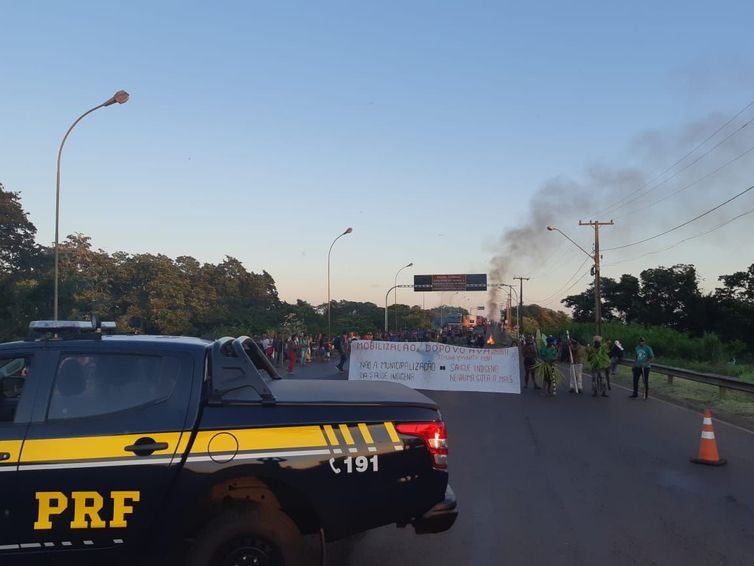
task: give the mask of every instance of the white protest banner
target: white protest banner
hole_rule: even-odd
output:
[[[349,380],[376,380],[397,382],[416,389],[454,391],[469,391],[520,394],[519,352],[517,348],[477,349],[431,342],[391,342],[359,340],[352,342],[349,364]]]

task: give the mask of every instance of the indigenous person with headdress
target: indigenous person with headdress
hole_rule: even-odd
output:
[[[545,346],[540,349],[540,358],[544,364],[543,371],[543,386],[545,394],[556,395],[556,376],[554,363],[558,355],[558,350],[555,336],[549,336],[546,340]]]
[[[624,352],[624,348],[619,340],[615,340],[612,344],[610,348],[609,354],[610,358],[610,370],[607,378],[614,377],[616,374],[617,366],[623,358]],[[609,378],[608,381],[608,389],[610,389],[610,383]]]
[[[593,336],[593,345],[587,348],[587,362],[589,363],[592,373],[592,397],[599,395],[604,397],[608,396],[606,388],[607,378],[607,372],[610,365],[610,360],[607,345],[602,343],[602,336]]]

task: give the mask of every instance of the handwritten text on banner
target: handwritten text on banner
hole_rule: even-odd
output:
[[[351,354],[349,362],[349,380],[391,381],[401,383],[415,389],[457,391],[496,392],[501,393],[520,393],[519,355],[518,348],[476,349],[446,344],[426,342],[404,342],[354,341],[351,346]]]

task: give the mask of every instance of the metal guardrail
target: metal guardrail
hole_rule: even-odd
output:
[[[697,372],[680,368],[653,363],[651,367],[653,372],[667,376],[668,383],[672,384],[675,377],[720,387],[720,397],[725,398],[728,389],[754,394],[754,383],[726,376],[721,375]],[[621,365],[632,366],[634,360],[627,359],[620,361]]]

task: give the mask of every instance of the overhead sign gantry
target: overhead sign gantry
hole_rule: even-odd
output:
[[[414,291],[419,292],[444,291],[487,291],[487,274],[437,274],[435,275],[414,275]]]

